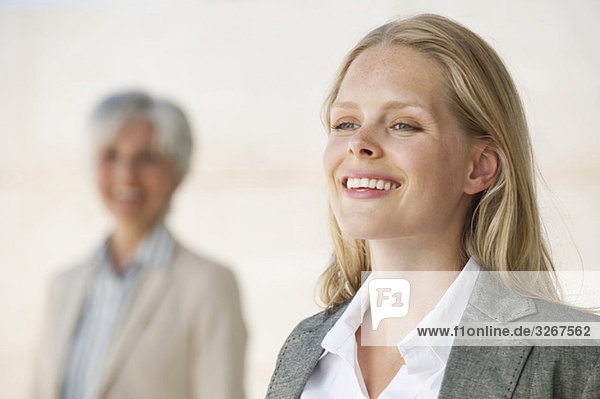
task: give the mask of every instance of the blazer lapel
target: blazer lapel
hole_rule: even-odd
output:
[[[140,275],[139,280],[131,301],[129,309],[123,316],[122,323],[116,331],[107,356],[103,375],[101,379],[99,397],[103,397],[106,391],[118,373],[124,361],[130,353],[150,320],[169,286],[171,266],[163,268],[152,268],[144,269]]]
[[[447,365],[439,395],[439,399],[454,399],[490,397],[488,392],[494,392],[504,398],[511,398],[521,372],[531,348],[530,346],[514,346],[510,347],[504,346],[491,347],[459,346],[452,349]]]
[[[453,346],[446,367],[439,395],[439,399],[456,399],[468,397],[484,397],[491,392],[495,392],[504,397],[510,399],[532,346],[521,344],[517,346]],[[522,297],[511,291],[493,277],[491,272],[481,271],[468,304],[461,320],[461,324],[476,322],[510,322],[537,312],[534,302],[530,299]]]
[[[69,289],[59,288],[65,291],[62,300],[59,304],[60,308],[54,310],[57,315],[57,324],[54,358],[55,364],[48,370],[52,375],[53,386],[52,388],[56,394],[52,397],[59,397],[65,371],[66,364],[74,333],[85,302],[86,295],[89,289],[94,273],[97,269],[97,263],[92,263],[80,267],[65,285]]]
[[[322,340],[342,314],[350,302],[349,300],[335,308],[323,314],[323,319],[317,322],[312,326],[290,335],[282,347],[277,363],[266,397],[267,399],[284,398],[299,398],[306,383],[324,350],[321,345]]]

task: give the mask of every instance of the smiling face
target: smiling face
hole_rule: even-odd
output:
[[[170,197],[177,186],[177,181],[172,162],[160,154],[155,148],[153,141],[153,124],[145,119],[133,119],[123,125],[116,135],[114,140],[106,146],[100,149],[97,154],[97,185],[104,204],[115,218],[117,224],[142,231],[146,231],[162,217],[168,205]]]
[[[403,46],[375,46],[364,51],[353,61],[344,78],[330,114],[331,131],[323,159],[329,187],[331,208],[342,231],[353,237],[372,240],[408,237],[433,238],[460,236],[471,196],[465,193],[465,186],[472,158],[471,146],[444,103],[444,89],[441,69],[436,62],[414,50]]]

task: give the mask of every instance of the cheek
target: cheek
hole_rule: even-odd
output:
[[[343,140],[339,138],[335,137],[330,137],[325,148],[323,155],[323,164],[324,170],[328,180],[332,179],[336,168],[342,161],[344,156],[346,147]]]
[[[174,185],[174,178],[169,171],[162,167],[153,167],[145,171],[142,179],[147,191],[152,194],[153,198],[158,201],[163,201],[165,197],[169,196]]]
[[[96,184],[99,190],[102,192],[106,191],[110,182],[111,178],[110,168],[106,165],[101,163],[96,166],[95,174],[96,180]]]
[[[451,136],[452,140],[443,147],[440,152],[440,158],[445,166],[446,178],[448,182],[461,191],[467,176],[470,157],[469,145],[464,140],[462,134],[456,134]]]
[[[397,160],[398,164],[407,174],[408,180],[412,180],[415,183],[420,183],[437,176],[439,173],[440,165],[444,163],[440,158],[440,148],[437,143],[426,140],[417,140],[413,142],[406,142],[393,148],[393,157]],[[388,148],[392,148],[390,145]]]
[[[462,170],[462,164],[460,160],[460,154],[440,143],[434,143],[428,144],[423,143],[413,148],[404,148],[402,152],[398,156],[404,159],[405,170],[409,181],[409,187],[414,186],[422,200],[429,200],[450,195],[454,192],[459,182],[459,177]]]
[[[451,144],[439,147],[435,152],[428,154],[427,162],[422,170],[423,176],[428,176],[428,180],[427,184],[432,194],[437,197],[436,200],[449,200],[453,202],[451,198],[460,197],[462,193],[465,177],[466,170],[465,155],[463,148]]]

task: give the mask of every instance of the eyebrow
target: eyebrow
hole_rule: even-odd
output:
[[[395,100],[393,101],[389,101],[384,104],[384,109],[399,109],[409,107],[414,107],[419,108],[423,110],[428,113],[430,113],[428,109],[420,104],[416,102],[404,101],[399,101]],[[358,103],[350,101],[340,101],[332,103],[332,108],[360,109]]]

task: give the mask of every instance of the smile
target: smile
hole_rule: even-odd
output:
[[[357,178],[347,178],[344,185],[347,189],[360,190],[360,189],[377,190],[387,191],[396,189],[400,185],[388,180],[378,179],[371,179],[364,177],[359,177]]]
[[[121,187],[116,187],[111,190],[111,194],[112,198],[118,201],[123,202],[137,202],[142,199],[142,195],[141,190],[135,188]]]
[[[357,200],[369,200],[384,197],[396,192],[396,190],[403,185],[387,176],[383,176],[376,173],[368,174],[354,173],[350,176],[345,176],[342,180],[343,192],[346,197]]]

